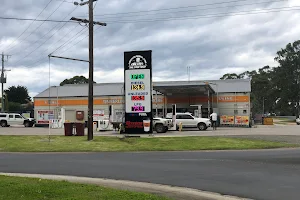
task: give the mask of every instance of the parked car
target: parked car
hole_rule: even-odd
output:
[[[32,118],[26,118],[23,116],[19,114],[15,113],[0,113],[0,126],[5,127],[7,127],[11,125],[24,125],[26,127],[31,127],[35,124],[35,120]]]
[[[172,120],[168,119],[161,118],[155,117],[157,118],[153,118],[153,130],[157,132],[158,133],[164,133],[168,131],[168,129],[172,127],[173,126],[172,124]]]
[[[195,117],[190,113],[176,113],[176,128],[178,131],[179,127],[179,123],[182,123],[182,127],[185,128],[197,128],[202,131],[207,130],[208,127],[211,127],[211,123],[210,119],[206,118],[199,118]],[[172,119],[172,113],[168,113],[166,117],[168,119]]]
[[[300,120],[299,116],[296,120],[296,124],[299,125],[300,125]]]
[[[169,128],[173,127],[172,121],[171,119],[167,119],[156,117],[157,118],[153,118],[153,131],[156,131],[158,133],[163,133],[167,132]],[[125,129],[125,123],[122,123],[121,129],[121,133],[124,133]],[[119,129],[119,127],[116,128]]]

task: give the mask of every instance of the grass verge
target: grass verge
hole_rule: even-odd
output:
[[[39,199],[52,200],[81,200],[85,199],[94,200],[135,200],[133,199],[140,200],[140,199],[147,200],[168,200],[168,198],[158,196],[154,195],[134,192],[117,190],[108,188],[91,185],[80,184],[72,183],[64,181],[55,181],[42,179],[0,176],[0,199],[11,200],[15,200],[19,199],[26,200],[35,200]]]
[[[76,137],[52,136],[49,143],[47,136],[0,136],[0,151],[3,152],[88,152],[119,151],[117,152],[126,151],[179,151],[202,150],[232,150],[255,149],[263,149],[289,147],[298,147],[297,145],[278,142],[267,141],[251,139],[216,137],[183,137],[149,138],[126,138],[122,139],[114,137],[94,137],[94,141],[87,141],[86,137]]]

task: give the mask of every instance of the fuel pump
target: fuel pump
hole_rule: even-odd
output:
[[[113,105],[109,105],[109,112],[107,117],[107,115],[102,116],[100,120],[98,120],[98,131],[108,131],[113,130],[113,124],[112,126],[113,116]]]
[[[200,105],[189,105],[192,106],[197,107],[197,110],[194,111],[194,116],[198,118],[201,118],[202,117],[201,108],[202,110],[202,105],[198,104]]]

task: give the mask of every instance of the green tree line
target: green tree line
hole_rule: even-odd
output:
[[[262,114],[263,110],[267,113],[275,113],[278,115],[300,115],[300,40],[291,43],[287,44],[285,48],[278,51],[274,60],[278,62],[278,66],[273,67],[265,66],[257,70],[250,71],[246,71],[240,74],[230,73],[224,74],[220,79],[240,79],[251,78],[251,87],[252,91],[251,94],[252,110],[253,114]]]

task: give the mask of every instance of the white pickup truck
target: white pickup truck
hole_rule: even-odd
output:
[[[158,118],[160,117],[157,117],[153,118],[153,130],[157,132],[158,133],[164,133],[168,131],[172,126],[172,120],[170,119]]]
[[[26,118],[19,114],[15,113],[0,113],[0,126],[5,127],[7,127],[11,125],[24,125],[26,127],[31,127],[35,124],[35,120],[32,118]]]
[[[210,119],[206,118],[199,118],[195,117],[190,113],[176,113],[176,128],[178,131],[179,123],[182,123],[182,127],[185,128],[197,128],[201,131],[207,130],[208,127],[211,127],[211,123]],[[168,113],[166,117],[168,119],[172,119],[172,113]]]

